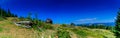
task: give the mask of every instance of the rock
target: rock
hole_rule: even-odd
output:
[[[27,28],[31,28],[33,24],[31,21],[21,21],[16,23],[15,24],[15,25]]]

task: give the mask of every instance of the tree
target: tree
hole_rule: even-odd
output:
[[[0,9],[0,15],[2,18],[5,14],[5,12],[1,7]]]
[[[8,13],[7,16],[9,17],[13,16],[12,15],[10,11],[10,9],[8,9]]]
[[[73,27],[76,25],[73,23],[71,23],[70,26]]]
[[[12,14],[9,9],[7,11],[1,8],[0,9],[0,16],[5,18],[6,17],[15,17],[15,14]],[[17,15],[16,14],[16,16],[17,16]]]
[[[116,38],[120,38],[120,9],[119,7],[118,15],[117,16],[115,29],[116,31],[115,32]]]
[[[2,18],[2,9],[0,7],[0,15]]]

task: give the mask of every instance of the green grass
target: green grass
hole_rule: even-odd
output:
[[[3,28],[1,28],[5,25],[4,24],[0,24],[0,32],[4,31],[3,30]]]
[[[4,26],[4,24],[0,24],[0,27]]]
[[[81,28],[78,29],[78,28],[69,29],[72,31],[76,34],[78,34],[76,35],[80,38],[86,38],[90,37],[99,38],[115,38],[114,33],[111,32],[107,30],[101,29],[94,29],[84,28],[81,27]]]
[[[77,29],[73,28],[75,29],[71,29],[73,32],[83,38],[87,38],[86,37],[88,34],[86,31]]]
[[[0,21],[1,22],[0,25],[0,38],[11,38],[15,37],[19,38],[20,37],[20,38],[24,37],[25,38],[41,38],[43,36],[45,38],[49,38],[50,35],[51,37],[52,38],[57,38],[55,37],[62,38],[75,38],[73,37],[80,38],[89,38],[87,37],[96,38],[115,38],[114,33],[111,32],[111,31],[103,29],[93,29],[82,27],[73,27],[75,28],[68,27],[65,25],[64,24],[60,26],[61,25],[55,25],[49,24],[41,23],[37,25],[34,25],[33,28],[28,29],[20,27],[15,26],[12,22],[13,21],[3,20],[5,21]],[[15,36],[14,37],[15,34],[19,34]],[[20,36],[19,37],[18,37],[16,36]],[[5,33],[7,34],[4,34]],[[12,36],[9,36],[10,35]]]
[[[4,18],[0,17],[0,21],[6,20]]]
[[[71,38],[69,32],[68,32],[64,30],[58,30],[57,33],[58,37],[61,38]]]
[[[2,26],[1,28],[0,26],[0,32],[4,31],[3,30]]]
[[[0,36],[0,38],[14,38],[12,37],[7,35],[4,35]]]
[[[69,29],[62,27],[58,27],[57,29],[56,27],[57,33],[56,33],[58,37],[59,38],[71,38],[70,33],[71,32],[67,31]]]
[[[42,26],[44,27],[42,28],[47,29],[53,29],[53,28],[50,24],[46,24]]]

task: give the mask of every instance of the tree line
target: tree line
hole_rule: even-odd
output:
[[[0,9],[0,17],[16,17],[18,16],[12,13],[11,12],[9,8],[7,11],[1,8]]]

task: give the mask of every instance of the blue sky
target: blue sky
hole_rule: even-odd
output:
[[[47,18],[51,18],[54,22],[56,24],[68,23],[66,24],[73,22],[77,24],[86,23],[94,23],[101,22],[99,23],[104,22],[114,22],[115,18],[117,14],[118,8],[120,8],[120,0],[0,0],[0,6],[3,8],[7,10],[8,9],[10,9],[12,13],[17,14],[19,16],[27,16],[28,13],[31,12],[34,18],[34,14],[37,13],[39,17],[39,19],[44,20]]]

